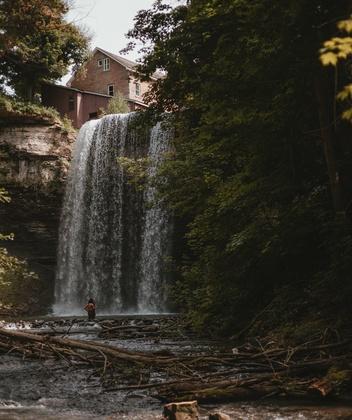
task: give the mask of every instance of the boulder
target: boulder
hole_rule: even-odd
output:
[[[219,412],[218,413],[214,413],[209,415],[209,420],[231,420],[231,417],[229,415]]]
[[[170,403],[165,405],[163,415],[165,420],[198,420],[199,418],[198,406],[197,401],[189,401],[185,402]]]

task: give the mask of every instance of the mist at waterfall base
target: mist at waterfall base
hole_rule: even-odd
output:
[[[87,122],[81,129],[78,135],[65,195],[59,234],[58,264],[55,288],[55,303],[53,309],[54,315],[73,315],[82,314],[83,308],[90,296],[97,302],[97,314],[167,313],[167,288],[169,279],[166,267],[166,262],[171,252],[172,225],[170,216],[160,200],[153,182],[147,182],[145,188],[138,188],[130,182],[125,170],[118,162],[118,156],[133,159],[148,158],[147,179],[151,181],[157,172],[159,166],[169,148],[171,132],[160,123],[151,128],[135,128],[136,113],[105,116],[101,119]]]

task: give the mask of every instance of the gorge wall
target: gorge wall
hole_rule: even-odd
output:
[[[14,241],[6,241],[0,244],[8,249],[9,253],[18,257],[26,258],[31,269],[40,275],[47,283],[48,291],[52,294],[54,283],[59,222],[64,188],[75,137],[75,133],[66,133],[61,126],[47,119],[28,116],[14,116],[0,112],[0,186],[5,187],[11,195],[11,203],[0,205],[0,233],[14,233],[15,237]]]

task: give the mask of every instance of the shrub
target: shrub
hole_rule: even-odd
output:
[[[120,92],[117,92],[116,96],[112,97],[109,101],[108,105],[105,111],[102,112],[105,114],[117,114],[126,113],[130,112],[128,107],[127,102],[123,96]]]
[[[31,103],[22,101],[15,98],[0,94],[0,113],[2,112],[14,114],[20,116],[26,116],[30,117],[47,119],[53,123],[59,124],[63,130],[68,133],[74,131],[71,120],[66,116],[62,118],[59,113],[56,109],[50,107],[46,107],[40,104]]]
[[[26,262],[15,257],[9,255],[5,248],[0,248],[0,311],[5,309],[7,311],[30,314],[37,312],[39,310],[41,298],[44,291],[43,283],[35,273],[30,271]]]

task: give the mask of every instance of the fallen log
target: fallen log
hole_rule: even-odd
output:
[[[305,396],[312,393],[309,386],[315,377],[310,378],[313,373],[324,372],[336,363],[346,359],[346,356],[340,356],[321,360],[299,363],[279,370],[275,372],[250,375],[243,379],[236,378],[232,379],[213,380],[208,382],[203,383],[194,380],[186,380],[168,384],[160,384],[158,391],[154,396],[162,401],[178,401],[195,398],[201,402],[215,402],[231,401],[247,399],[256,399],[268,395],[281,394],[287,396]],[[304,374],[308,375],[309,380],[304,382],[306,387],[294,390],[292,384],[296,383],[298,378]]]
[[[350,347],[351,340],[346,340],[336,343],[297,347],[292,350],[279,348],[264,349],[259,353],[257,347],[247,353],[241,349],[240,355],[222,352],[217,355],[208,354],[179,356],[132,351],[99,342],[56,337],[0,328],[0,351],[17,352],[26,357],[43,359],[51,357],[62,360],[66,364],[73,365],[78,363],[92,366],[100,376],[104,387],[108,391],[147,389],[156,389],[155,396],[163,401],[176,401],[195,398],[202,402],[253,399],[274,395],[294,395],[305,396],[309,394],[309,386],[313,380],[312,374],[324,375],[330,367],[337,363],[349,363],[352,359]],[[164,379],[157,383],[150,381],[152,368]],[[121,375],[127,381],[113,380],[116,374]],[[112,374],[108,380],[107,368]],[[297,353],[304,357],[298,358]]]
[[[4,336],[16,340],[28,342],[35,342],[45,344],[58,344],[65,347],[82,350],[97,352],[101,355],[101,351],[106,355],[114,359],[120,359],[129,362],[141,364],[162,365],[169,364],[178,361],[172,358],[161,356],[152,356],[142,353],[128,351],[111,346],[95,342],[62,338],[49,336],[39,336],[35,334],[31,334],[0,328],[0,336]]]
[[[160,391],[153,395],[156,398],[163,402],[179,401],[195,399],[199,402],[204,403],[223,402],[234,401],[253,400],[265,397],[269,395],[271,396],[276,395],[282,392],[282,389],[277,385],[262,383],[264,384],[236,386],[223,388],[209,386],[206,388],[199,388],[187,389],[187,386],[182,389],[178,388],[177,390],[170,389],[166,394]]]

